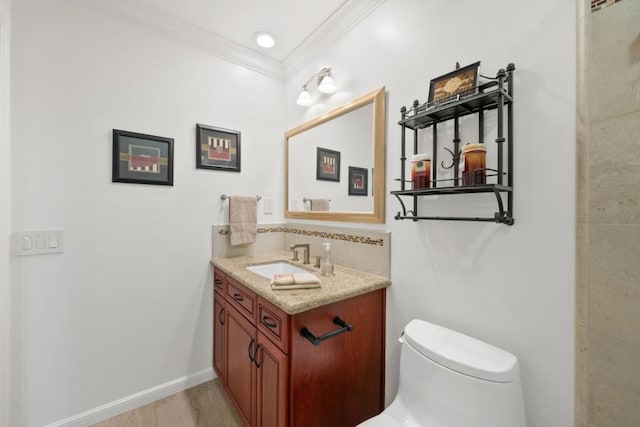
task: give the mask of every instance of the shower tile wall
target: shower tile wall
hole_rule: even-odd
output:
[[[582,427],[636,426],[640,420],[640,261],[640,130],[640,0],[595,2],[587,0],[578,0],[578,89],[577,142],[578,146],[577,237],[576,325],[577,329],[576,397],[577,401],[576,425]]]

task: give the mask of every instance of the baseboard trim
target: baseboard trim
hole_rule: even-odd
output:
[[[44,427],[85,427],[97,423],[152,402],[156,401],[210,380],[216,377],[212,368],[207,369],[170,381],[114,401],[50,424]]]

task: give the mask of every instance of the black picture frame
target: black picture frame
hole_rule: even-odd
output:
[[[457,98],[457,95],[464,96],[475,93],[477,86],[480,61],[467,66],[459,68],[455,70],[431,80],[429,89],[428,104],[435,104],[445,102]]]
[[[112,182],[130,183],[173,186],[174,143],[174,139],[170,138],[121,130],[113,129]]]
[[[316,178],[318,180],[333,181],[340,182],[340,152],[324,148],[317,147]]]
[[[368,196],[368,169],[364,168],[349,166],[348,171],[348,195],[359,196]]]
[[[220,170],[234,172],[241,172],[241,133],[240,131],[200,124],[196,124],[196,168],[201,169]]]

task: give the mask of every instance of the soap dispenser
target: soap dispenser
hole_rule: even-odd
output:
[[[320,271],[322,276],[329,276],[333,275],[333,264],[331,260],[331,252],[330,243],[327,242],[322,244],[324,248],[323,254],[320,263]]]

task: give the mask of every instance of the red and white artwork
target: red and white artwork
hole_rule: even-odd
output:
[[[231,161],[231,140],[222,138],[214,137],[208,137],[208,157],[210,160],[214,160]]]
[[[325,174],[332,175],[336,173],[336,159],[335,157],[331,157],[325,156],[324,158],[323,156],[322,167],[322,172]]]
[[[133,172],[156,173],[160,174],[160,149],[158,148],[140,146],[131,144],[129,147],[129,155],[128,170]]]

